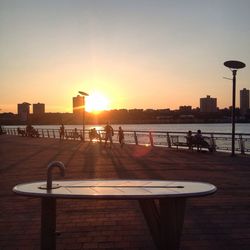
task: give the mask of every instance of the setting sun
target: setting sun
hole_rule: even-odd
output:
[[[109,103],[107,98],[101,94],[99,93],[92,93],[94,94],[90,94],[86,99],[86,104],[85,108],[87,112],[98,112],[103,110],[107,110],[108,109],[108,105]]]

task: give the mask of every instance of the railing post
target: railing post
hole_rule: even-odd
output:
[[[214,153],[216,150],[216,144],[214,138],[213,133],[211,133],[211,145]]]
[[[171,142],[169,132],[167,132],[167,143],[169,148],[171,148]]]
[[[135,144],[138,145],[138,140],[137,135],[135,130],[134,132],[134,136]]]
[[[49,130],[47,128],[47,137],[50,138]]]
[[[44,139],[44,132],[42,128],[42,136]]]
[[[55,140],[55,132],[53,128],[53,137]]]
[[[240,146],[241,154],[245,154],[245,148],[244,141],[241,134],[240,133],[239,138],[240,142],[239,140]]]
[[[153,147],[154,145],[153,139],[152,132],[149,132],[149,137],[151,146]]]

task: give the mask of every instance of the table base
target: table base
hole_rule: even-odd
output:
[[[180,243],[180,239],[183,225],[186,199],[184,198],[166,198],[164,199],[155,200],[151,199],[146,199],[138,200],[141,209],[143,213],[148,226],[155,244],[157,248],[161,250],[166,249],[176,250],[179,249]],[[52,250],[56,249],[56,199],[52,198],[41,198],[41,250]]]
[[[168,198],[166,199],[161,199],[156,201],[151,199],[145,200],[139,200],[139,203],[152,235],[154,241],[157,248],[162,250],[167,249],[175,250],[179,249],[180,244],[180,240],[184,219],[186,198]]]

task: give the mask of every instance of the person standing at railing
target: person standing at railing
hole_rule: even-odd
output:
[[[120,127],[122,126],[119,126],[118,137],[121,148],[124,146],[124,132],[122,128]]]
[[[193,146],[194,139],[192,135],[192,131],[189,130],[187,134],[187,138],[186,136],[187,140],[187,144],[189,147],[189,149],[192,149],[192,144]]]
[[[60,133],[60,140],[64,139],[65,131],[64,125],[62,124],[60,128],[59,135]]]
[[[105,134],[105,144],[104,146],[106,147],[108,139],[110,142],[110,149],[113,144],[112,136],[114,135],[114,131],[112,127],[108,122],[107,124],[104,128]]]

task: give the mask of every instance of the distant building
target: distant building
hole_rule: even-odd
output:
[[[73,97],[73,114],[78,117],[78,116],[82,116],[83,114],[83,108],[85,105],[84,101],[84,97],[79,95],[77,97]]]
[[[179,111],[181,112],[190,113],[192,110],[192,106],[179,106]]]
[[[249,108],[249,90],[245,88],[242,90],[240,90],[240,110],[241,114],[246,114],[246,113]]]
[[[207,97],[203,98],[200,98],[200,112],[216,112],[217,110],[217,98],[211,98],[208,94]]]
[[[25,102],[21,104],[17,104],[19,105],[17,106],[19,119],[22,121],[27,121],[30,113],[30,105],[32,105],[26,102]]]
[[[38,104],[33,104],[33,114],[36,115],[40,115],[45,113],[45,104],[41,103],[36,103]]]

